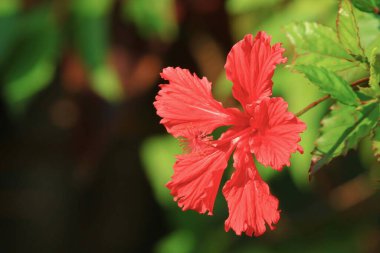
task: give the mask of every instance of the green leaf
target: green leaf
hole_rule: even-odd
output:
[[[150,38],[155,38],[157,37],[164,41],[170,41],[174,39],[177,35],[178,31],[178,27],[175,10],[175,0],[130,0],[125,2],[123,6],[123,12],[126,19],[134,23],[138,29],[138,31],[143,37]]]
[[[123,91],[122,87],[121,82],[115,70],[108,65],[102,65],[91,72],[91,86],[96,93],[106,100],[110,102],[116,103],[121,101],[123,97]]]
[[[14,43],[17,38],[19,34],[19,28],[18,30],[19,22],[18,15],[16,14],[12,14],[14,15],[1,15],[0,18],[0,39],[1,37],[0,44],[0,64],[3,64],[5,60],[9,55],[14,47]]]
[[[376,47],[372,51],[370,59],[370,75],[369,84],[372,89],[378,93],[380,93],[380,55]]]
[[[54,75],[55,67],[54,67],[59,47],[59,39],[60,35],[52,15],[48,11],[48,6],[42,6],[42,7],[34,9],[20,19],[20,33],[16,45],[17,50],[11,53],[11,57],[7,58],[7,63],[3,68],[2,78],[4,82],[4,98],[9,108],[13,114],[18,114],[22,112],[33,97],[35,95],[49,84]]]
[[[328,56],[315,53],[305,53],[303,54],[298,54],[296,60],[296,65],[313,65],[326,68],[333,72],[336,72],[348,70],[359,66],[361,64],[360,63],[339,58]]]
[[[354,6],[360,10],[364,11],[365,12],[379,13],[380,4],[380,0],[352,0]]]
[[[306,53],[301,55],[297,55],[297,57],[294,65],[312,65],[324,68],[329,70],[335,73],[346,81],[350,83],[357,80],[362,78],[368,76],[368,67],[366,64],[355,61],[350,61],[332,57],[311,53]]]
[[[270,7],[278,3],[281,0],[254,0],[256,1],[248,0],[228,0],[225,5],[226,6],[226,10],[231,14],[236,15],[242,14],[260,8]]]
[[[294,23],[285,27],[289,41],[294,45],[296,49],[298,54],[307,53],[315,53],[319,55],[330,57],[338,58],[342,60],[348,60],[352,61],[353,59],[345,50],[340,44],[335,32],[332,28],[325,26],[312,22],[305,22],[301,23]]]
[[[295,60],[294,65],[313,65],[325,68],[335,72],[347,81],[353,81],[350,79],[356,79],[358,73],[367,71],[367,66],[353,57],[343,48],[338,39],[335,32],[332,28],[315,23],[304,22],[302,23],[296,23],[286,26],[287,37],[295,49]]]
[[[359,34],[359,30],[353,10],[351,2],[348,0],[341,0],[339,6],[338,14],[336,24],[338,38],[348,53],[354,55],[358,60],[365,61],[365,54],[363,49],[361,46]]]
[[[355,67],[340,70],[336,72],[335,73],[343,79],[349,83],[352,83],[360,79],[361,79],[365,78],[369,76],[369,66],[366,64],[360,63],[362,64],[359,64]]]
[[[194,234],[187,230],[175,230],[175,231],[162,239],[159,242],[155,247],[155,253],[189,253],[194,252],[194,250],[196,243],[196,239],[194,235]]]
[[[2,0],[0,3],[0,60],[0,64],[2,64],[8,56],[11,51],[12,47],[14,46],[14,42],[19,32],[18,26],[19,24],[19,16],[18,14],[21,8],[21,0]]]
[[[348,150],[355,148],[361,139],[370,134],[371,129],[373,129],[377,123],[379,116],[379,104],[377,100],[373,102],[370,102],[365,105],[357,107],[357,108],[341,104],[337,104],[332,107],[330,113],[322,120],[322,124],[320,137],[316,141],[316,147],[313,153],[312,163],[309,171],[310,175],[314,174],[323,166],[327,164],[335,157],[346,154]]]
[[[8,59],[6,71],[4,79],[9,80],[15,78],[19,78],[25,72],[33,68],[37,61],[41,59],[52,58],[56,57],[58,51],[60,34],[56,24],[52,15],[47,11],[51,10],[46,6],[40,7],[42,8],[35,9],[26,15],[22,16],[19,27],[20,29],[20,37],[16,43],[15,51],[12,52],[12,56]]]
[[[86,64],[87,68],[91,70],[99,67],[105,62],[106,58],[108,44],[109,22],[106,16],[90,16],[75,14],[71,20],[72,24],[73,34],[75,45],[79,51],[80,54]]]
[[[378,161],[380,162],[380,129],[379,124],[375,127],[374,132],[374,134],[372,138],[372,149],[377,160]]]
[[[368,100],[372,98],[378,97],[380,94],[374,90],[370,87],[357,87],[359,88],[358,92],[359,98],[365,96],[365,99],[363,100]]]
[[[306,78],[307,78],[314,84],[319,87],[321,91],[329,95],[333,98],[344,104],[351,105],[358,105],[358,98],[355,93],[350,86],[350,84],[340,77],[334,73],[324,68],[310,65],[296,65],[295,69],[305,74]]]
[[[91,75],[91,88],[101,97],[109,102],[114,103],[120,102],[123,97],[122,85],[119,77],[116,71],[106,62],[109,43],[109,31],[110,33],[109,19],[105,12],[95,12],[100,15],[88,15],[82,11],[73,13],[72,24],[73,33],[75,44],[79,52],[85,63],[86,67]],[[104,8],[113,1],[103,1]],[[83,4],[87,3],[86,1],[82,0]]]
[[[34,66],[22,75],[15,79],[11,80],[7,82],[4,88],[4,98],[13,114],[17,114],[22,113],[30,100],[34,95],[46,87],[49,83],[53,76],[55,69],[54,65],[50,62],[45,60],[37,61]]]
[[[366,53],[366,56],[369,58],[373,48],[378,46],[380,43],[380,19],[378,18],[374,15],[370,13],[361,12],[361,11],[354,10],[355,15],[357,22],[357,23],[359,30],[359,35],[361,44],[364,49]]]
[[[0,3],[0,16],[6,16],[11,15],[17,12],[21,9],[21,0],[1,0]]]
[[[114,2],[114,0],[97,0],[95,5],[94,0],[71,0],[71,5],[72,11],[76,14],[81,16],[94,17],[98,17],[105,16],[111,9],[112,5]]]

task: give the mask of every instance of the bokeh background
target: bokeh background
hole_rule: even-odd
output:
[[[282,42],[291,63],[294,52],[286,38],[284,26],[295,21],[317,21],[334,27],[338,2],[334,0],[57,0],[0,0],[0,10],[0,252],[110,252],[198,253],[341,252],[380,253],[380,200],[379,196],[380,168],[371,154],[369,142],[364,140],[357,151],[350,151],[347,156],[336,159],[309,183],[308,172],[313,144],[317,136],[320,119],[332,103],[326,102],[301,117],[309,126],[301,141],[306,154],[293,156],[292,166],[279,173],[260,166],[260,171],[274,194],[279,198],[282,217],[275,231],[269,231],[259,238],[239,237],[232,232],[224,233],[224,221],[228,215],[225,201],[219,193],[213,216],[200,215],[192,211],[181,212],[164,186],[170,177],[175,154],[182,153],[177,140],[166,134],[152,105],[160,82],[159,73],[164,66],[180,66],[207,78],[214,83],[214,95],[228,107],[237,104],[231,96],[231,84],[226,80],[223,68],[226,56],[232,45],[246,34],[264,30],[272,36],[274,42]],[[294,113],[322,95],[302,77],[282,65],[276,71],[274,92],[288,101]],[[364,29],[379,23],[375,19],[358,24]],[[230,168],[223,181],[230,175]]]

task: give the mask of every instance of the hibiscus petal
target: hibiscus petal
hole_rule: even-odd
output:
[[[171,194],[174,196],[174,200],[178,202],[178,206],[185,210],[191,209],[204,214],[207,210],[209,215],[212,215],[215,199],[223,172],[227,165],[230,152],[226,149],[219,149],[204,143],[202,149],[191,153],[178,156],[174,168],[174,174],[171,181],[166,186],[171,190]]]
[[[185,69],[168,67],[163,70],[161,77],[169,81],[169,84],[164,84],[160,85],[161,89],[156,97],[154,104],[157,110],[157,114],[162,117],[161,123],[166,127],[167,131],[176,137],[182,136],[187,137],[186,134],[190,129],[194,129],[199,132],[205,135],[209,134],[215,129],[220,126],[229,125],[236,121],[235,117],[240,113],[237,109],[225,109],[220,102],[216,101],[212,96],[211,89],[211,83],[205,78],[199,79],[195,74],[191,75],[189,71]]]
[[[233,95],[242,105],[248,111],[251,106],[265,97],[269,97],[272,93],[272,87],[273,83],[271,79],[275,70],[276,64],[285,63],[287,59],[282,56],[285,49],[278,43],[272,46],[270,45],[271,37],[264,32],[258,32],[254,39],[251,34],[247,35],[240,41],[234,45],[227,57],[227,60],[225,66],[227,78],[233,82]]]
[[[267,98],[262,101],[255,109],[251,125],[257,131],[250,141],[251,150],[255,155],[258,161],[266,166],[269,166],[277,170],[281,170],[283,166],[290,166],[290,160],[291,154],[297,151],[301,153],[303,152],[302,148],[298,143],[301,139],[299,134],[306,129],[306,125],[293,114],[287,111],[288,105],[282,98]]]
[[[228,219],[225,222],[225,230],[233,229],[237,235],[241,235],[243,231],[249,236],[261,236],[266,230],[266,224],[268,224],[270,229],[274,229],[273,224],[277,223],[280,217],[280,212],[278,209],[278,199],[271,194],[268,186],[261,178],[254,164],[252,156],[249,151],[248,147],[244,149],[238,147],[234,154],[234,165],[235,171],[232,175],[231,179],[227,182],[223,188],[223,193],[228,203],[229,215]]]

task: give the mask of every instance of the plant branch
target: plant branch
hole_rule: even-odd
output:
[[[326,96],[322,97],[315,101],[311,103],[301,110],[294,115],[298,117],[299,117],[322,102],[330,98],[332,96],[328,95],[324,95]],[[351,82],[351,87],[354,87],[365,82],[367,82],[369,81],[369,77],[364,77],[366,78],[362,78],[352,83]]]

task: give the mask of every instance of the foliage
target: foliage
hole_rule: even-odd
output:
[[[14,115],[21,115],[37,94],[49,86],[56,74],[56,67],[66,51],[60,49],[61,45],[72,45],[69,49],[79,55],[89,82],[89,88],[96,94],[112,104],[120,103],[125,96],[125,92],[120,77],[110,59],[110,50],[111,16],[115,0],[101,0],[94,4],[92,0],[71,0],[64,4],[57,1],[39,4],[30,10],[24,10],[21,0],[5,0],[0,2],[0,66],[3,85],[3,96],[9,110]],[[174,16],[173,1],[125,1],[123,9],[129,14],[125,22],[132,22],[136,24],[147,40],[158,37],[164,40],[175,37],[176,23]],[[152,9],[151,3],[157,5]]]
[[[379,55],[376,48],[362,48],[359,28],[354,8],[349,0],[341,0],[339,4],[338,13],[336,21],[336,34],[332,28],[314,23],[298,23],[290,25],[286,28],[288,37],[297,52],[296,60],[293,64],[294,69],[304,74],[309,81],[330,97],[338,102],[330,108],[330,112],[323,118],[319,137],[316,142],[310,169],[311,176],[335,157],[346,154],[349,149],[355,148],[362,139],[377,129],[379,117],[379,80],[380,69]],[[360,87],[360,91],[366,95],[354,91],[354,86],[368,84],[370,88]],[[369,10],[359,1],[354,1],[354,5],[362,10]],[[379,30],[374,31],[379,35]]]
[[[335,105],[331,108],[331,112],[322,120],[321,136],[316,140],[316,147],[313,153],[313,163],[309,173],[313,174],[319,170],[324,165],[331,161],[333,158],[347,153],[349,149],[356,148],[360,140],[369,135],[372,129],[375,128],[380,115],[379,112],[379,106],[376,100],[357,107],[340,104]]]
[[[29,234],[32,239],[27,243],[18,243],[23,246],[50,244],[53,239],[59,247],[35,252],[54,252],[58,248],[66,250],[64,243],[74,241],[67,251],[87,240],[93,246],[86,249],[117,251],[146,252],[151,250],[131,250],[123,248],[127,239],[144,244],[155,243],[154,252],[242,252],[347,252],[378,251],[373,242],[379,231],[376,188],[379,184],[380,140],[379,114],[380,82],[380,0],[321,0],[317,3],[313,0],[228,0],[224,1],[126,0],[80,0],[60,1],[0,0],[0,93],[2,97],[3,162],[2,185],[5,189],[4,207],[5,244],[9,235],[19,238],[12,247]],[[305,107],[310,110],[300,116],[308,127],[300,143],[305,153],[292,155],[291,167],[278,174],[269,168],[259,167],[260,173],[281,198],[282,221],[277,225],[277,230],[258,239],[238,238],[223,231],[226,204],[222,197],[216,200],[219,212],[207,219],[192,212],[182,212],[175,204],[165,185],[169,180],[176,155],[182,152],[176,139],[159,133],[158,119],[153,117],[153,86],[160,82],[157,68],[182,64],[193,72],[212,77],[213,90],[228,107],[235,102],[231,98],[231,83],[226,79],[223,67],[229,47],[246,34],[266,30],[275,42],[283,43],[289,66],[276,68],[274,79],[274,95],[284,97],[288,102],[290,111],[296,112]],[[148,91],[136,99],[130,99],[128,87],[135,86],[141,90],[139,78],[147,78],[153,72]],[[369,191],[372,195],[341,210],[333,205],[336,199],[352,200]],[[73,59],[72,69],[76,78],[84,79],[82,86],[67,78],[66,68]],[[27,183],[35,180],[35,185],[48,185],[45,193],[34,189],[30,193]],[[319,173],[310,185],[308,179],[309,168],[312,175]],[[58,206],[56,216],[49,214],[49,208]],[[23,178],[19,172],[16,167],[28,170]],[[325,102],[309,107],[305,106],[321,99]],[[359,178],[366,178],[359,185],[354,177],[359,173]],[[63,166],[65,178],[58,180]],[[73,93],[66,86],[78,86]],[[43,234],[41,241],[35,241],[39,233]],[[50,231],[51,223],[60,228]],[[140,160],[134,158],[139,148]],[[354,187],[347,186],[352,178]],[[344,194],[334,195],[342,189]],[[18,234],[14,227],[22,228]],[[233,169],[230,163],[227,174]],[[35,166],[37,172],[28,169]],[[13,195],[22,197],[13,200]]]
[[[139,29],[141,35],[148,38],[153,36],[154,37],[158,37],[165,41],[171,41],[176,36],[178,28],[175,20],[174,9],[175,8],[173,0],[162,0],[158,1],[152,0],[130,0],[125,3],[123,10],[126,19],[134,23]]]
[[[349,83],[339,76],[333,72],[325,68],[311,65],[298,65],[294,68],[299,71],[305,74],[305,76],[323,92],[329,95],[333,98],[344,104],[351,105],[358,105],[358,98],[355,93],[350,87]]]
[[[310,187],[307,183],[307,165],[312,175],[335,158],[346,154],[349,150],[357,148],[364,149],[360,143],[364,139],[371,139],[373,152],[379,159],[380,141],[378,126],[379,114],[378,90],[379,84],[379,68],[377,48],[380,40],[379,18],[372,14],[377,10],[373,8],[367,11],[360,7],[360,2],[365,5],[368,1],[357,1],[341,0],[338,5],[335,1],[322,1],[314,8],[310,8],[316,2],[303,0],[297,1],[262,1],[228,0],[225,7],[232,20],[232,33],[235,40],[239,40],[246,32],[255,33],[259,28],[272,34],[274,40],[283,42],[286,48],[294,48],[294,56],[290,63],[290,69],[302,73],[302,76],[289,72],[287,68],[277,69],[274,78],[274,92],[289,101],[290,109],[294,111],[301,110],[300,105],[307,104],[325,94],[333,104],[326,113],[326,105],[322,104],[302,116],[309,128],[302,138],[302,145],[305,149],[305,154],[293,156],[292,167],[289,171],[296,185],[304,191]],[[147,161],[147,173],[153,185],[160,193],[157,199],[167,207],[167,196],[163,196],[161,187],[169,180],[168,166],[172,167],[174,160],[170,163],[159,150],[156,137],[148,140],[143,148],[144,157]],[[230,97],[231,84],[225,79],[225,72],[221,71],[214,90],[222,101]],[[160,141],[173,158],[180,150],[173,151],[174,143],[169,139]],[[292,20],[297,21],[284,26],[289,43],[285,42],[280,27]],[[338,16],[334,11],[334,20],[328,15],[330,9],[338,10]],[[328,23],[335,23],[336,27],[320,24],[321,19]],[[276,182],[276,174],[268,173],[267,177]],[[260,173],[273,172],[267,168],[259,168]],[[306,86],[306,78],[315,87]],[[158,170],[165,171],[160,176],[156,175]],[[158,163],[165,164],[164,168],[158,168]],[[262,252],[273,252],[265,248]],[[173,241],[172,248],[177,247]],[[319,118],[323,118],[320,126]],[[170,239],[164,242],[170,244]]]
[[[380,1],[378,0],[354,0],[352,1],[354,5],[354,6],[360,10],[367,12],[370,12],[379,13],[380,3]]]

